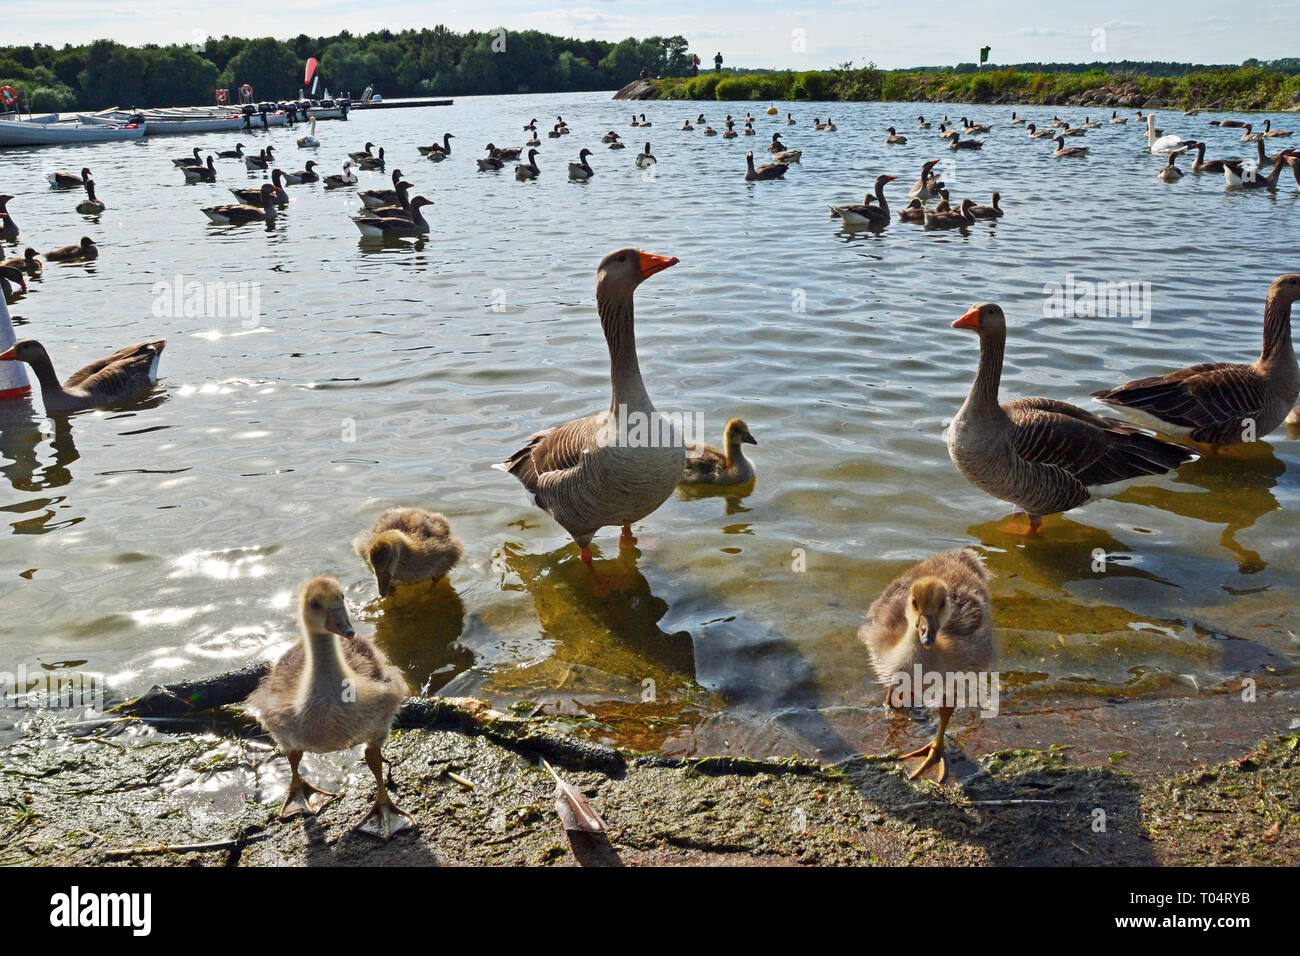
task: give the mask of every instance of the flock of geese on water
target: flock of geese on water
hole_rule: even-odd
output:
[[[1043,518],[1118,493],[1136,480],[1169,472],[1198,457],[1262,438],[1286,422],[1299,424],[1300,371],[1292,343],[1291,308],[1300,296],[1300,274],[1281,274],[1266,295],[1261,353],[1253,363],[1209,362],[1130,382],[1092,396],[1121,419],[1044,397],[999,400],[1008,322],[999,304],[978,303],[951,324],[979,337],[979,360],[973,383],[947,434],[949,457],[965,479],[1028,516],[1008,530],[1038,535]],[[730,419],[721,448],[691,444],[655,408],[639,367],[634,330],[633,295],[642,282],[678,263],[676,258],[623,247],[604,256],[596,272],[596,307],[610,355],[611,399],[604,410],[538,431],[496,468],[513,475],[570,536],[598,584],[590,544],[601,528],[621,527],[620,548],[636,545],[632,527],[656,511],[680,484],[749,485],[756,474],[742,447],[756,442],[745,421]],[[316,813],[331,796],[303,781],[298,769],[303,752],[335,752],[362,744],[378,790],[373,807],[358,829],[385,839],[411,826],[411,817],[394,804],[385,786],[380,748],[408,689],[404,677],[371,640],[354,634],[341,585],[330,577],[305,581],[300,592],[301,640],[277,662],[247,703],[288,757],[292,775],[280,818]],[[989,573],[975,550],[958,548],[921,561],[894,580],[871,606],[859,633],[881,682],[891,686],[899,673],[986,672],[994,654]],[[384,598],[393,588],[440,580],[456,565],[464,549],[444,515],[417,508],[392,508],[354,542]],[[60,381],[41,343],[21,339],[0,358],[28,363],[37,378],[47,413],[65,413],[119,404],[156,383],[163,340],[130,345]],[[232,192],[244,202],[202,209],[214,223],[269,221],[288,199],[284,186],[320,181],[328,188],[356,185],[355,168],[384,170],[384,150],[368,143],[345,162],[342,175],[320,178],[312,161],[293,174],[274,166],[273,146],[248,155],[241,145],[215,156],[271,172],[273,182]],[[392,188],[362,191],[365,211],[352,219],[366,236],[414,235],[428,230],[419,209],[428,203],[394,170]],[[996,192],[989,208],[965,199],[955,212],[929,160],[899,218],[938,226],[1002,216]],[[1150,151],[1173,157],[1197,150],[1193,171],[1223,172],[1230,186],[1272,188],[1283,163],[1298,167],[1290,149],[1277,154],[1269,177],[1256,177],[1237,159],[1204,161],[1204,143],[1165,136],[1142,114]],[[536,120],[523,128],[532,135],[522,148],[488,147],[479,169],[494,171],[530,152],[514,169],[521,180],[538,177]],[[890,220],[883,187],[897,177],[881,174],[865,203],[830,207],[844,221],[879,226]],[[934,739],[901,759],[920,758],[910,779],[933,767],[944,780],[944,737],[955,702],[943,700]],[[801,155],[771,135],[772,162],[756,167],[747,151],[747,181],[779,179]],[[988,127],[963,119],[960,132],[945,117],[938,129],[953,149],[979,149]],[[0,286],[7,297],[25,286],[22,273],[40,270],[39,256],[29,254],[0,264]],[[1055,157],[1082,157],[1087,150],[1064,142],[1102,125],[1087,118],[1079,128],[1054,118]],[[187,179],[215,179],[214,159],[198,150],[173,161]],[[55,189],[82,188],[102,212],[88,169],[49,175]],[[1223,120],[1257,145],[1290,132]],[[451,157],[453,133],[418,151],[436,163]],[[585,147],[568,173],[579,181],[594,175]],[[628,440],[630,417],[654,424],[642,432],[656,440]],[[750,115],[740,131],[728,115],[722,136],[755,135]],[[0,195],[0,238],[18,236]],[[1012,113],[1011,125],[1024,125],[1030,139],[1051,135]],[[567,136],[569,126],[559,116],[547,137]],[[616,131],[601,138],[611,151],[623,148]],[[637,165],[656,162],[647,142]],[[834,121],[817,119],[816,130],[834,132]],[[313,132],[297,142],[306,149],[318,145]],[[76,258],[72,246],[46,258]],[[354,689],[348,700],[338,694],[341,681]],[[889,127],[888,145],[906,141]],[[704,135],[718,135],[700,114]],[[650,127],[643,113],[631,125]]]

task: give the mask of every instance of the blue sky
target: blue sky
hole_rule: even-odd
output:
[[[1266,59],[1300,55],[1300,0],[1267,0],[1238,4],[1200,0],[1110,0],[1066,5],[1015,0],[986,0],[980,4],[924,0],[660,0],[650,3],[631,0],[501,0],[479,4],[376,0],[365,3],[245,0],[42,0],[6,6],[1,43],[78,43],[106,36],[127,43],[186,43],[213,34],[292,36],[305,31],[313,34],[444,25],[454,29],[531,29],[614,41],[630,35],[684,34],[705,60],[720,48],[729,65],[822,68],[847,60],[889,67],[973,61],[980,45],[992,46],[992,62],[1123,60],[1167,60],[1237,63],[1250,56]]]

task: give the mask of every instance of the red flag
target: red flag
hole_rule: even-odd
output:
[[[310,83],[318,65],[318,60],[314,57],[307,59],[303,84]]]

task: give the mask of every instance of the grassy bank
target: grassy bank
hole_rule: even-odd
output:
[[[972,73],[885,71],[871,67],[799,72],[791,71],[737,75],[715,73],[688,78],[667,78],[657,81],[653,99],[793,101],[805,100],[955,102],[1132,107],[1199,108],[1234,110],[1300,110],[1300,76],[1259,67],[1199,71],[1176,77],[1154,77],[1105,73],[1099,70],[1080,73],[1032,73],[1009,68]]]

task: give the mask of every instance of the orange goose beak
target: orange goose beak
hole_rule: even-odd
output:
[[[0,360],[12,360],[17,361],[18,359],[16,353],[16,346],[14,346],[0,354]]]
[[[639,256],[640,273],[643,280],[678,263],[679,259],[674,256],[661,256],[640,251]]]
[[[980,317],[978,308],[971,307],[971,309],[951,324],[952,328],[973,330],[978,331],[980,328]]]

